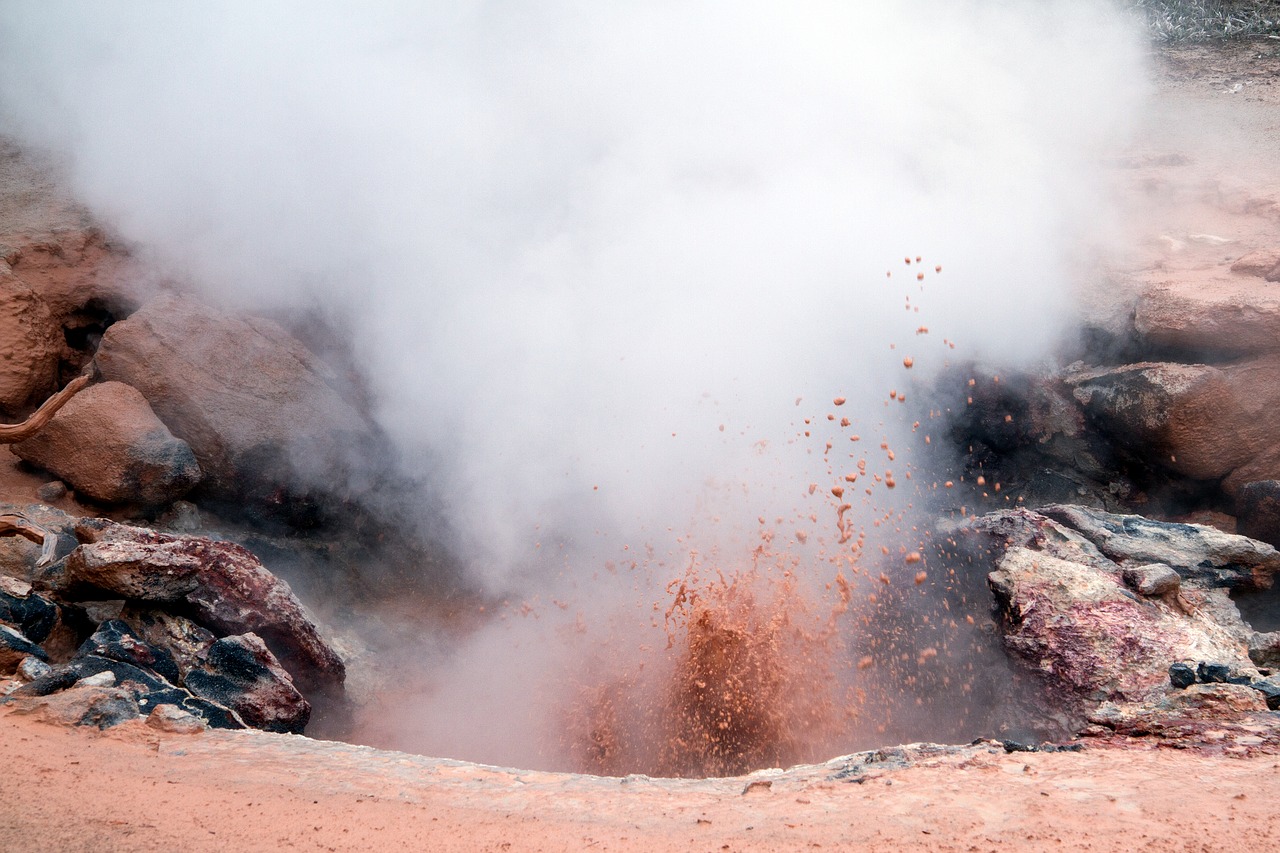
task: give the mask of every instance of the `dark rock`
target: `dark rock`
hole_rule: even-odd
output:
[[[1273,545],[1280,544],[1280,480],[1262,480],[1243,484],[1238,490],[1236,499],[1238,524],[1240,533]]]
[[[12,696],[10,702],[13,713],[34,715],[45,721],[65,725],[91,725],[103,729],[138,719],[139,707],[133,693],[123,688],[85,686],[72,688],[53,695],[36,695]]]
[[[14,582],[10,579],[2,579],[0,583],[0,621],[18,629],[31,641],[38,644],[44,641],[53,629],[57,620],[57,607],[53,602],[30,591],[29,585]],[[15,594],[24,587],[28,590],[25,594]]]
[[[321,637],[315,626],[286,583],[268,572],[251,552],[238,545],[194,537],[175,537],[99,520],[77,526],[77,534],[86,541],[67,558],[59,592],[66,598],[91,598],[102,592],[128,599],[177,607],[197,622],[223,635],[256,633],[289,670],[303,690],[340,690],[345,677],[345,664]]]
[[[68,495],[69,491],[66,484],[58,480],[54,480],[38,487],[37,492],[37,497],[42,501],[46,503],[52,503],[60,500]]]
[[[118,382],[106,382],[86,388],[70,400],[38,434],[13,446],[13,452],[25,461],[51,472],[71,485],[77,493],[105,503],[155,505],[166,504],[188,492],[200,481],[201,472],[190,446],[174,436],[156,416],[139,390]]]
[[[97,630],[78,650],[78,656],[94,655],[134,665],[151,671],[172,684],[178,684],[180,679],[179,671],[171,654],[165,650],[146,643],[135,634],[125,622],[113,619],[102,623]]]
[[[1197,678],[1202,683],[1226,683],[1231,675],[1231,666],[1223,664],[1200,662],[1197,668]]]
[[[121,619],[129,625],[139,637],[151,645],[168,652],[176,663],[181,679],[191,670],[202,667],[210,648],[217,639],[216,635],[187,618],[161,610],[130,603],[122,610]]]
[[[205,668],[192,670],[186,674],[184,685],[195,695],[234,710],[247,725],[272,732],[302,733],[310,716],[310,706],[293,685],[292,679],[258,637],[250,634],[219,639],[209,649]]]
[[[1025,752],[1035,752],[1039,751],[1037,744],[1030,744],[1012,740],[1003,740],[1001,743],[1006,753]]]
[[[1154,563],[1124,570],[1123,576],[1126,584],[1142,595],[1149,597],[1158,597],[1177,592],[1181,584],[1181,576],[1169,566],[1161,563]]]
[[[205,719],[211,727],[233,729],[245,728],[244,723],[233,710],[192,694],[183,688],[177,687],[153,672],[129,663],[93,655],[85,655],[65,664],[53,667],[50,672],[16,689],[12,695],[20,697],[48,696],[68,689],[88,678],[107,673],[113,676],[118,687],[129,691],[136,706],[148,708],[161,704],[174,704]]]
[[[1268,710],[1280,710],[1280,677],[1273,676],[1271,678],[1255,681],[1250,684],[1252,688],[1262,693],[1265,699]]]
[[[1169,680],[1173,687],[1183,689],[1188,687],[1197,682],[1197,675],[1196,670],[1189,665],[1184,663],[1174,663],[1169,668]]]
[[[46,652],[17,630],[6,625],[0,625],[0,673],[11,673],[15,671],[26,657],[32,656],[42,660],[47,660]]]
[[[13,696],[25,696],[34,697],[50,695],[73,686],[82,676],[75,667],[70,664],[60,664],[13,691]]]

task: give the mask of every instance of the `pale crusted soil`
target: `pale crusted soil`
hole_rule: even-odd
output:
[[[0,776],[0,849],[35,851],[221,850],[768,850],[859,849],[965,851],[1021,849],[1077,851],[1215,851],[1276,849],[1280,842],[1280,757],[1272,753],[1243,758],[1196,754],[1139,744],[1132,749],[1091,748],[1079,753],[1011,753],[991,744],[917,760],[913,767],[869,766],[858,782],[838,778],[842,762],[738,779],[657,782],[646,778],[612,779],[496,769],[278,735],[212,732],[191,736],[161,734],[135,723],[107,732],[61,729],[2,712],[0,730],[8,770]]]

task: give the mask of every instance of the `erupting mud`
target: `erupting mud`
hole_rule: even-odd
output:
[[[788,572],[774,581],[755,569],[728,578],[719,573],[704,582],[693,567],[667,590],[673,595],[666,615],[667,648],[631,673],[617,674],[603,686],[585,688],[570,721],[581,771],[613,776],[630,773],[689,777],[737,775],[760,767],[786,766],[819,758],[842,727],[839,718],[854,711],[837,686],[834,631],[813,610]]]

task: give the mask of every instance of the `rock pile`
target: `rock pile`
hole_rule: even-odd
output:
[[[108,726],[162,708],[160,725],[184,727],[195,725],[302,733],[312,709],[303,693],[340,696],[345,678],[345,664],[324,639],[287,584],[270,573],[249,551],[235,544],[191,536],[172,536],[100,519],[79,519],[34,505],[23,509],[50,548],[6,540],[0,561],[0,674],[15,673],[27,683],[12,692],[9,700],[71,722]]]
[[[386,474],[387,442],[350,396],[346,381],[284,328],[268,319],[222,311],[187,296],[140,287],[127,275],[128,253],[88,226],[42,237],[0,236],[0,417],[19,418],[86,369],[107,381],[89,388],[64,408],[40,434],[14,447],[19,457],[63,480],[77,495],[110,506],[161,508],[194,489],[200,497],[256,507],[291,521],[311,518],[363,497]]]
[[[1280,250],[1265,246],[1195,269],[1178,278],[1153,272],[1134,293],[1131,306],[1099,306],[1076,362],[1041,374],[976,377],[974,387],[964,387],[964,376],[946,378],[964,391],[951,392],[955,443],[966,454],[969,473],[1002,482],[1005,494],[1024,497],[1029,505],[1052,501],[1082,503],[1110,510],[1169,516],[1207,508],[1219,513],[1218,524],[1277,546],[1280,540],[1280,448],[1275,441],[1269,417],[1280,403],[1280,294],[1274,283],[1280,275]]]

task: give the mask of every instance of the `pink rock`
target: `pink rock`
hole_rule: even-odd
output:
[[[1231,271],[1242,275],[1263,277],[1280,267],[1280,250],[1272,249],[1263,249],[1251,252],[1236,260],[1231,266]]]

